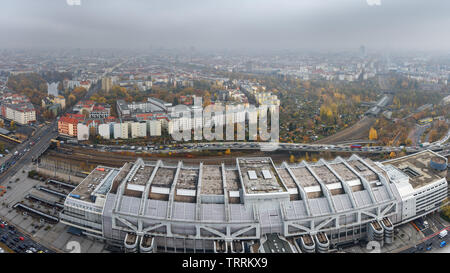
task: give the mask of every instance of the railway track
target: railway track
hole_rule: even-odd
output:
[[[235,163],[235,158],[241,155],[238,152],[231,156],[223,156],[219,158],[208,156],[197,156],[193,158],[187,158],[183,155],[163,156],[159,157],[154,155],[148,158],[145,154],[127,155],[115,152],[98,151],[87,149],[61,147],[55,150],[49,150],[43,155],[60,161],[77,163],[84,162],[87,164],[103,165],[113,167],[122,167],[125,162],[134,162],[138,157],[142,157],[144,160],[153,161],[161,159],[170,162],[177,162],[182,159],[184,162],[197,163],[201,161],[205,163],[215,164],[222,163],[230,164]],[[251,154],[253,155],[258,156],[264,156],[264,152],[256,151]],[[283,161],[288,159],[283,157]]]
[[[103,165],[114,167],[122,167],[125,162],[134,161],[133,159],[120,159],[115,157],[107,156],[95,155],[97,156],[75,153],[69,156],[66,154],[54,151],[48,151],[45,155],[53,159],[57,159],[58,161],[73,162],[75,163],[86,162],[86,164]]]

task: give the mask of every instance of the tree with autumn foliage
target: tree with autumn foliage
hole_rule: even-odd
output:
[[[290,157],[290,163],[295,163],[295,156],[291,154]]]
[[[377,132],[375,128],[371,127],[369,131],[369,139],[372,140],[377,140],[378,138]]]

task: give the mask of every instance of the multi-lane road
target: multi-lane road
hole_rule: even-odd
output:
[[[0,174],[0,184],[1,184],[8,180],[13,176],[24,166],[31,163],[33,159],[43,153],[48,147],[51,139],[57,136],[56,130],[57,126],[56,120],[52,123],[37,129],[36,133],[30,138],[26,141],[22,143],[15,147],[14,151],[11,151],[12,155],[4,164],[4,168],[3,173]]]

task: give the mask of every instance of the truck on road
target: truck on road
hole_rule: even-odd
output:
[[[441,239],[447,236],[448,232],[447,230],[442,230],[439,234],[439,238]]]

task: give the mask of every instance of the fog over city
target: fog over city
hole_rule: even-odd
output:
[[[328,50],[353,49],[363,44],[372,49],[407,50],[433,50],[444,51],[450,49],[450,17],[447,13],[450,9],[450,1],[438,0],[369,0],[304,0],[300,1],[280,0],[276,1],[262,0],[236,0],[220,1],[198,0],[153,0],[149,1],[133,0],[81,0],[80,6],[73,0],[7,0],[2,2],[2,13],[0,23],[1,48],[67,47],[72,48],[147,48],[152,47],[208,49],[301,50],[305,49]]]

